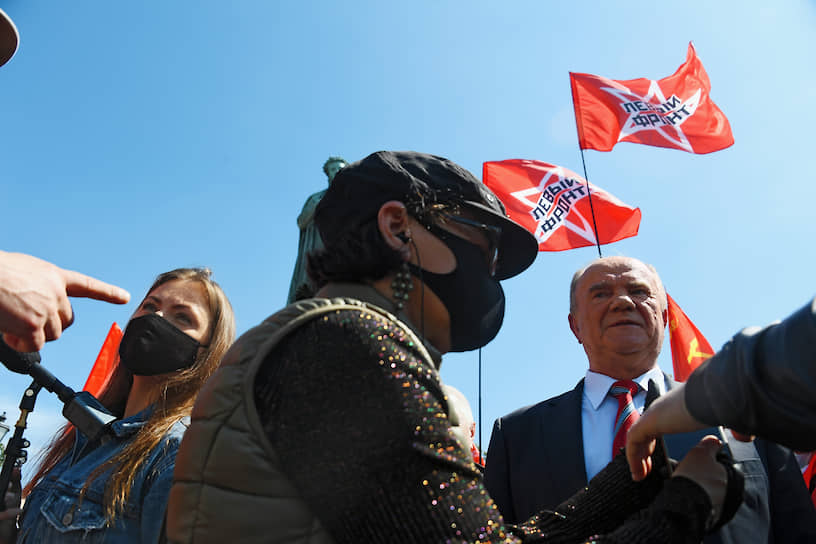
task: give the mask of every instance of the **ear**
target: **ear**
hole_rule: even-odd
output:
[[[380,233],[387,245],[403,254],[405,260],[409,260],[411,256],[409,241],[403,241],[410,239],[409,220],[409,216],[405,205],[399,201],[394,200],[384,203],[378,211],[377,220]]]
[[[580,332],[580,329],[578,325],[576,320],[571,313],[568,316],[568,320],[571,330],[578,341],[579,344],[583,344],[582,343]]]
[[[663,328],[665,329],[668,323],[668,311],[665,307],[662,311]]]

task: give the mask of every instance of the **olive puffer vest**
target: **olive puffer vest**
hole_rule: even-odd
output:
[[[226,542],[259,543],[328,544],[334,541],[280,468],[278,456],[266,436],[256,410],[254,398],[254,380],[260,365],[279,342],[296,328],[326,313],[342,310],[362,310],[378,314],[400,326],[430,363],[431,357],[411,329],[391,314],[376,306],[354,299],[307,299],[286,307],[243,335],[228,351],[222,363],[200,392],[192,412],[190,427],[186,432],[176,460],[173,485],[169,498],[167,525],[168,540],[172,543],[222,543]]]

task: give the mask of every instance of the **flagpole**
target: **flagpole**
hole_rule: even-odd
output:
[[[483,450],[482,441],[482,350],[480,346],[478,353],[478,407],[478,448],[480,457]]]
[[[588,177],[584,157],[584,153],[583,148],[581,148],[579,143],[583,169],[584,177],[587,182],[587,189],[590,206],[594,234],[596,239],[596,245],[598,250],[599,258],[602,257],[601,246],[599,241],[599,237],[594,211],[593,201],[592,200],[590,183]]]
[[[584,178],[587,182],[588,199],[589,199],[594,234],[596,241],[596,245],[598,250],[599,258],[603,256],[602,255],[594,209],[591,193],[590,183],[588,178],[584,155],[584,150],[581,144],[581,136],[582,128],[580,124],[581,123],[576,108],[576,102],[575,89],[572,83],[572,76],[570,72],[570,82],[571,94],[576,122],[576,130],[582,162]]]

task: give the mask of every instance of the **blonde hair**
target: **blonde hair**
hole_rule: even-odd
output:
[[[235,337],[235,321],[232,307],[222,289],[211,277],[211,270],[204,268],[181,268],[159,275],[144,298],[160,285],[174,280],[199,282],[206,290],[210,313],[210,340],[191,367],[172,374],[164,382],[153,400],[154,409],[145,424],[137,433],[117,454],[94,470],[87,478],[80,493],[81,501],[92,481],[113,468],[105,488],[104,505],[108,525],[124,509],[137,474],[150,452],[159,445],[162,439],[179,420],[190,414],[199,389],[216,368]],[[68,422],[55,436],[43,457],[35,475],[25,488],[25,496],[71,451],[77,430]],[[115,415],[119,417],[123,415],[133,378],[132,372],[118,363],[105,389],[100,393],[99,400]]]

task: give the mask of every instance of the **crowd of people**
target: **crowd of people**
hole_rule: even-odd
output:
[[[507,217],[502,202],[471,173],[448,159],[424,153],[379,151],[339,169],[313,213],[323,246],[308,255],[307,270],[314,295],[294,301],[234,341],[236,323],[227,297],[206,269],[178,269],[160,274],[130,318],[119,349],[119,363],[99,400],[117,419],[103,439],[86,437],[69,423],[59,431],[24,491],[7,493],[0,517],[0,539],[10,542],[576,542],[813,542],[816,514],[790,449],[816,449],[816,437],[811,420],[816,383],[812,377],[816,304],[812,303],[779,324],[741,333],[682,384],[673,383],[656,365],[667,320],[666,294],[654,268],[632,257],[600,258],[575,273],[570,286],[569,327],[587,354],[588,371],[574,390],[498,419],[493,429],[485,468],[475,463],[462,425],[470,426],[462,401],[438,376],[444,353],[482,348],[500,332],[505,310],[501,281],[524,272],[536,258],[539,244],[531,233]],[[58,338],[73,319],[69,297],[88,297],[122,305],[130,296],[119,288],[27,255],[0,252],[0,334],[16,351],[31,352]],[[0,10],[1,29],[14,29]],[[754,434],[764,440],[741,442]]]

